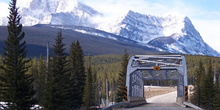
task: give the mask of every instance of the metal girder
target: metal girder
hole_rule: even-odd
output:
[[[142,72],[143,76],[143,80],[177,80],[179,79],[178,75],[179,77],[178,73],[179,74],[177,70],[162,70],[158,71],[152,70],[143,70]]]
[[[126,83],[126,84],[128,91],[127,90],[128,101],[130,101],[130,98],[133,97],[144,97],[144,87],[140,87],[145,85],[143,85],[143,80],[167,80],[171,79],[174,80],[178,80],[178,87],[177,96],[180,97],[184,96],[184,87],[188,85],[187,82],[187,77],[186,64],[184,56],[180,55],[136,55],[130,58],[127,68]],[[154,70],[154,68],[155,66],[160,67],[160,70],[158,71]]]

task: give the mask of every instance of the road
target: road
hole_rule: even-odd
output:
[[[152,97],[148,99],[147,100],[148,103],[175,103],[176,102],[177,92],[178,91],[173,91],[175,92],[169,92],[171,93],[156,96]]]
[[[175,103],[176,102],[177,92],[175,92],[177,91],[166,94],[160,95],[147,99],[147,104],[140,106],[132,108],[123,108],[119,110],[126,110],[124,109],[133,110],[194,110],[190,108],[185,108],[180,106]]]

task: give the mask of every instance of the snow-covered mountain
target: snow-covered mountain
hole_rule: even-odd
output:
[[[22,6],[19,10],[20,10],[20,15],[22,16],[21,23],[25,26],[30,26],[38,24],[45,24],[64,25],[73,25],[88,26],[92,26],[92,23],[90,23],[90,19],[95,16],[101,16],[101,14],[95,10],[88,6],[82,3],[78,2],[78,0],[32,0],[28,2],[22,0],[18,0],[18,2],[22,2],[27,5]],[[0,18],[0,24],[6,25],[7,23],[8,22],[2,21]],[[20,4],[22,3],[17,3]]]
[[[184,16],[169,15],[165,16],[160,16],[146,15],[131,11],[130,11],[125,15],[116,19],[114,21],[97,24],[95,24],[99,22],[93,22],[97,16],[103,16],[102,14],[90,7],[82,3],[78,2],[78,0],[29,0],[29,2],[25,2],[23,7],[20,7],[19,12],[22,17],[21,22],[24,26],[32,26],[38,24],[49,24],[53,27],[56,28],[71,29],[79,32],[105,37],[116,40],[120,40],[141,45],[147,47],[156,49],[163,52],[180,53],[186,54],[201,55],[220,56],[220,54],[205,43],[199,33],[194,27],[192,23],[188,17]],[[7,19],[8,18],[4,17],[0,19],[0,25],[7,25]],[[23,2],[25,1],[19,0],[17,2]]]
[[[106,23],[99,26],[98,28],[117,35],[122,36],[129,39],[134,40],[142,44],[146,45],[150,45],[162,51],[176,53],[190,54],[197,55],[201,55],[220,56],[220,54],[209,46],[209,45],[205,43],[199,33],[194,27],[192,23],[188,17],[184,16],[169,15],[161,17],[149,15],[146,15],[138,13],[131,11],[129,11],[127,15],[116,20],[114,21],[116,22],[111,22],[110,24]]]

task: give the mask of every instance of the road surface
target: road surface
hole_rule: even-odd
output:
[[[177,92],[178,91],[173,91],[175,92],[172,92],[165,94],[152,97],[148,99],[147,98],[147,103],[175,103],[176,102]]]
[[[126,110],[124,109],[133,110],[194,110],[190,108],[185,108],[180,106],[175,103],[176,102],[177,92],[175,92],[177,91],[166,94],[160,95],[147,99],[147,104],[144,104],[144,105],[131,108],[123,108],[119,110]]]

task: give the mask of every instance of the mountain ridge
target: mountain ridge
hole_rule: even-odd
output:
[[[67,45],[65,46],[66,50],[66,54],[67,52],[68,54],[71,43],[77,40],[79,40],[84,52],[84,56],[89,54],[93,56],[94,55],[116,54],[120,54],[120,55],[124,54],[124,53],[125,48],[130,55],[141,54],[150,54],[163,53],[153,48],[149,48],[145,46],[140,45],[118,40],[118,41],[114,40],[110,38],[102,37],[78,32],[71,29],[62,29],[63,42]],[[27,56],[29,57],[40,56],[40,54],[46,55],[47,50],[46,52],[47,43],[49,42],[50,48],[50,55],[54,54],[53,53],[52,50],[54,43],[55,45],[55,40],[57,35],[57,31],[61,29],[59,28],[51,27],[51,25],[44,25],[40,24],[42,25],[28,26],[23,26],[23,30],[25,34],[24,40],[26,41],[27,51]],[[0,26],[0,46],[3,47],[4,45],[4,41],[6,40],[8,35],[6,26]],[[0,55],[4,52],[3,48],[0,48]]]
[[[89,26],[93,26],[90,19],[91,18],[95,16],[102,16],[102,14],[90,7],[80,2],[77,1],[79,0],[33,0],[29,3],[23,3],[26,4],[30,6],[23,6],[19,11],[20,15],[24,18],[22,20],[21,18],[21,23],[25,26],[32,26],[38,24],[45,24],[64,25],[72,25]],[[20,2],[26,2],[24,1],[17,1]]]
[[[170,15],[163,17],[154,16],[150,15],[146,15],[131,11],[129,11],[127,15],[119,22],[117,20],[117,24],[115,28],[120,29],[120,31],[111,31],[107,28],[105,28],[101,29],[115,34],[138,42],[144,44],[154,46],[155,48],[159,48],[160,50],[167,51],[173,53],[173,52],[185,54],[199,55],[220,56],[219,52],[211,48],[208,44],[204,42],[201,36],[197,30],[194,27],[190,19],[186,16],[174,16]],[[175,40],[175,42],[170,44],[170,43],[155,42],[153,43],[154,40],[162,40],[163,37],[171,37],[173,38],[169,40]],[[117,30],[115,29],[110,29],[112,30]],[[106,26],[101,26],[104,27]]]
[[[20,12],[22,17],[21,22],[24,26],[32,26],[38,24],[49,24],[53,28],[69,29],[75,31],[86,34],[109,38],[116,41],[125,41],[129,43],[136,44],[143,46],[147,48],[157,49],[158,51],[165,52],[185,54],[199,55],[220,56],[220,53],[211,48],[208,44],[204,42],[200,34],[194,27],[190,19],[186,16],[176,16],[172,15],[164,16],[158,16],[141,14],[130,10],[126,15],[119,18],[109,23],[107,22],[99,24],[92,21],[98,16],[102,16],[104,15],[90,7],[82,3],[77,0],[31,0],[28,6],[22,7]],[[5,18],[0,18],[0,24],[3,25],[7,23]],[[160,42],[164,40],[167,42]]]

